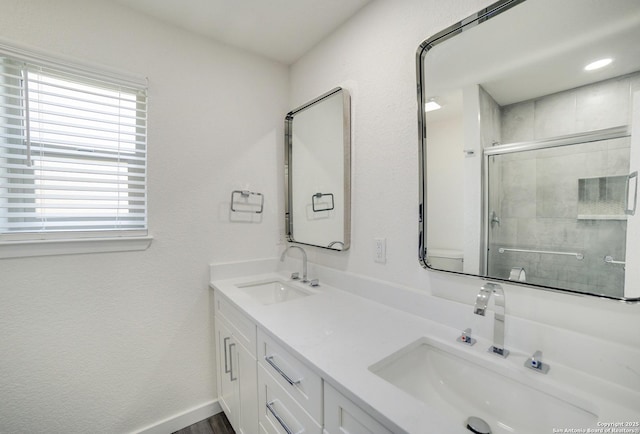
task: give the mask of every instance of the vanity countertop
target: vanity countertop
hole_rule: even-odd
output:
[[[266,332],[284,345],[339,391],[394,432],[425,433],[469,433],[463,423],[451,421],[417,399],[403,392],[370,371],[370,366],[408,345],[426,336],[432,340],[445,346],[457,345],[477,357],[496,363],[497,358],[485,352],[491,342],[478,336],[478,344],[468,347],[455,342],[461,331],[441,324],[324,284],[314,290],[317,294],[280,303],[263,305],[239,289],[237,285],[269,279],[289,280],[288,273],[268,273],[250,276],[212,280],[210,286],[247,314]],[[593,390],[594,396],[611,385],[614,396],[618,388],[591,376],[584,375],[562,366],[554,366],[548,376],[526,372],[520,375],[529,376],[543,383],[551,384],[561,375],[564,380],[569,379],[569,391]],[[506,369],[524,371],[522,365],[529,355],[512,347],[510,358],[498,360]],[[620,401],[597,406],[608,415],[609,408],[619,408]],[[636,400],[639,395],[634,392],[631,397]]]

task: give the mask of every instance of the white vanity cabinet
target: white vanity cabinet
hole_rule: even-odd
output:
[[[216,291],[213,298],[215,317],[215,331],[217,354],[217,382],[219,403],[237,434],[289,434],[297,433],[314,434],[375,434],[392,433],[324,381],[309,365],[307,361],[296,356],[281,343],[256,326],[255,322],[225,297]]]
[[[322,379],[307,366],[269,336],[261,330],[258,330],[258,359],[259,417],[261,428],[264,432],[273,433],[303,432],[308,433],[322,433]]]
[[[220,404],[236,433],[241,434],[252,434],[257,432],[258,409],[257,404],[257,395],[256,344],[256,326],[252,321],[221,297],[215,297],[214,301],[216,317],[215,321],[217,357],[217,375],[218,395]]]
[[[259,425],[261,433],[278,434],[290,434],[297,433],[322,434],[322,425],[310,416],[303,408],[278,382],[266,369],[260,362],[258,365],[258,393]]]
[[[326,382],[324,385],[324,424],[325,434],[393,434],[387,429],[368,414]]]

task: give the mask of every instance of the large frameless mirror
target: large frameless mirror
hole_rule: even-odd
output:
[[[636,212],[640,154],[640,2],[633,0],[606,2],[599,0],[502,0],[430,38],[419,47],[417,58],[419,114],[421,148],[420,261],[427,268],[514,282],[522,285],[628,301],[640,301],[640,211]]]
[[[348,92],[341,88],[336,88],[287,114],[285,120],[285,151],[286,219],[285,224],[289,241],[336,250],[347,250],[350,244],[350,100]]]

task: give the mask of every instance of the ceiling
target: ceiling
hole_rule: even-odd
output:
[[[640,71],[640,2],[636,0],[617,0],[613,2],[598,0],[528,0],[484,23],[459,34],[430,50],[425,58],[424,84],[426,97],[436,97],[443,106],[451,105],[453,114],[462,112],[461,89],[471,84],[479,84],[502,106],[539,97]],[[583,69],[586,64],[605,57],[613,59],[613,63],[605,68],[588,72]],[[445,117],[445,110],[429,113],[434,120],[436,116]]]
[[[238,48],[247,50],[286,64],[291,64],[333,31],[371,0],[114,0],[119,3],[165,22]]]

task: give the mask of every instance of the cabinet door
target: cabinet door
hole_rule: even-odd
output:
[[[256,352],[256,324],[245,314],[231,303],[223,295],[214,295],[214,311],[215,318],[225,322],[230,331],[233,335],[237,343],[243,345],[255,358]]]
[[[322,379],[305,364],[299,360],[280,344],[261,330],[258,330],[258,364],[264,367],[297,403],[318,422],[322,422]]]
[[[322,427],[297,403],[262,365],[258,364],[258,390],[259,402],[258,407],[260,428],[260,432],[266,432],[270,434],[287,434],[291,433],[322,434]]]
[[[258,432],[258,400],[257,377],[257,363],[255,357],[242,345],[239,344],[234,347],[235,356],[238,363],[233,365],[233,372],[234,378],[238,377],[238,401],[239,409],[238,416],[239,418],[236,432],[240,434],[253,434]]]
[[[216,319],[215,323],[216,327],[217,355],[218,368],[217,373],[219,403],[235,431],[238,431],[238,405],[239,401],[236,376],[232,376],[234,364],[237,366],[237,356],[233,357],[235,352],[237,354],[236,346],[229,328],[221,321]]]
[[[393,434],[364,411],[325,382],[324,385],[324,403],[325,412],[324,417],[325,433],[332,434]]]

